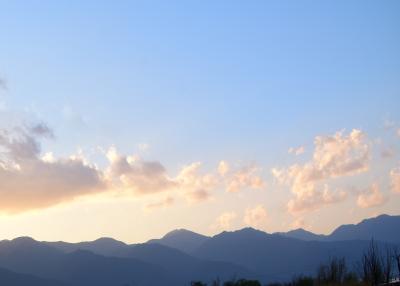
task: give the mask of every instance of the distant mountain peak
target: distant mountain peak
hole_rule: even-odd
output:
[[[197,233],[186,229],[180,228],[182,229],[175,229],[167,233],[163,236],[163,238],[167,238],[182,235],[187,235],[200,236],[204,236],[202,235]]]

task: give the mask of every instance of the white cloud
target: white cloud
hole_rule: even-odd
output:
[[[200,169],[202,164],[200,162],[196,162],[191,164],[184,166],[176,178],[176,180],[187,199],[190,203],[204,201],[210,198],[210,192],[218,186],[219,182],[217,177],[213,174],[201,174]]]
[[[217,167],[218,173],[222,176],[224,176],[229,172],[230,168],[229,164],[225,161],[220,161],[218,165],[218,169]]]
[[[219,217],[218,216],[215,222],[211,227],[215,229],[228,230],[232,227],[232,225],[233,221],[237,218],[237,214],[235,212],[231,211],[232,212],[226,212],[222,213]]]
[[[266,224],[268,216],[267,212],[264,206],[260,205],[258,205],[253,208],[250,208],[246,209],[244,219],[243,218],[244,223],[250,226],[255,227],[259,227]]]
[[[288,152],[289,154],[293,154],[297,156],[303,154],[305,152],[305,148],[304,146],[300,146],[298,147],[293,147],[289,148]]]
[[[347,135],[340,131],[331,136],[317,136],[314,141],[315,148],[313,154],[312,160],[302,165],[295,164],[286,169],[272,169],[272,173],[279,183],[289,185],[295,197],[289,201],[288,206],[289,213],[297,213],[315,210],[325,205],[342,201],[346,197],[343,191],[333,191],[329,189],[325,182],[332,179],[347,176],[351,176],[365,172],[369,169],[370,155],[369,144],[366,139],[366,135],[360,130],[354,129]]]
[[[123,188],[137,195],[150,194],[165,191],[177,186],[176,182],[168,176],[166,170],[162,164],[156,161],[144,161],[137,157],[121,155],[117,151],[115,147],[111,147],[106,154],[110,164],[108,171],[108,176],[115,184],[122,183]]]
[[[393,168],[390,172],[391,184],[391,188],[392,192],[400,194],[400,167],[396,167],[398,168]]]
[[[372,186],[359,194],[357,200],[357,205],[362,208],[367,208],[379,206],[385,203],[386,202],[386,198],[384,196],[380,191],[379,187],[377,184],[373,184]]]
[[[226,181],[226,191],[231,193],[235,193],[247,188],[252,189],[263,189],[266,185],[265,181],[261,177],[258,173],[259,173],[259,168],[252,166],[248,166],[250,167],[245,167],[231,173]]]

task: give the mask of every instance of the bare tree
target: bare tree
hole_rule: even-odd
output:
[[[377,285],[382,282],[384,277],[383,270],[382,261],[378,246],[376,242],[372,239],[370,244],[368,248],[364,253],[362,257],[362,278],[365,283],[372,285]]]
[[[385,254],[386,255],[382,256],[382,263],[383,271],[384,281],[387,285],[389,283],[391,278],[392,278],[393,272],[393,258],[394,256],[393,251],[387,244]]]
[[[395,264],[397,265],[398,275],[399,279],[400,277],[400,249],[398,247],[394,247],[392,251],[392,254],[395,261]]]

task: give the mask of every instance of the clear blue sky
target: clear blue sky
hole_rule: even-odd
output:
[[[113,144],[124,154],[139,153],[138,143],[150,146],[142,156],[149,160],[161,161],[172,177],[185,165],[197,161],[203,162],[206,171],[213,169],[220,160],[256,164],[262,167],[264,180],[271,181],[269,170],[275,166],[287,167],[294,159],[287,154],[288,148],[304,145],[308,152],[302,162],[312,159],[313,140],[316,135],[331,135],[343,129],[346,134],[355,128],[367,133],[370,140],[387,137],[387,145],[398,149],[399,141],[384,128],[384,121],[400,125],[400,1],[0,1],[0,77],[7,82],[7,90],[0,91],[4,112],[23,113],[33,120],[46,122],[54,131],[56,139],[43,142],[43,151],[52,151],[57,157],[68,156],[79,147],[88,152],[98,147],[106,149]],[[98,153],[91,158],[105,170],[107,161]],[[165,229],[137,237],[114,233],[128,240],[142,239]],[[210,230],[193,223],[193,227],[205,232]],[[264,200],[252,197],[252,206]],[[228,211],[214,205],[215,213]],[[315,229],[325,232],[329,230],[317,225]],[[239,212],[236,205],[231,205],[234,211]],[[336,220],[329,227],[339,224]]]

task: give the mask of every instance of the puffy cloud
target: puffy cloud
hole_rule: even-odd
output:
[[[252,166],[249,167],[245,167],[238,170],[234,172],[227,178],[226,183],[226,191],[232,193],[238,192],[242,189],[250,188],[251,189],[263,189],[266,185],[265,181],[258,174],[259,168]]]
[[[370,155],[370,151],[369,144],[366,139],[366,135],[360,130],[354,129],[347,135],[340,131],[331,136],[317,136],[314,141],[315,148],[313,154],[312,160],[302,165],[295,164],[286,169],[272,169],[272,173],[279,183],[286,184],[290,186],[295,197],[288,202],[288,212],[295,213],[315,210],[326,204],[330,204],[342,201],[346,197],[343,191],[331,191],[324,183],[322,188],[321,183],[331,179],[358,174],[367,171],[369,167]]]
[[[215,222],[212,226],[212,228],[217,229],[227,230],[231,228],[232,226],[233,221],[237,218],[237,214],[235,212],[231,211],[232,212],[226,212],[222,213],[219,217],[218,216]]]
[[[258,227],[265,224],[267,220],[268,216],[265,207],[261,205],[258,205],[253,208],[250,208],[246,209],[244,219],[243,218],[244,223],[253,227]]]
[[[379,206],[385,203],[386,202],[386,198],[384,196],[380,191],[379,187],[377,184],[373,184],[372,186],[359,194],[357,200],[357,205],[362,208],[367,208]]]
[[[399,167],[392,169],[390,172],[391,184],[391,188],[392,192],[400,194],[400,167]]]
[[[218,186],[219,182],[217,177],[213,174],[201,174],[200,169],[202,164],[200,162],[196,162],[183,167],[180,172],[176,178],[176,182],[178,183],[179,187],[183,192],[189,202],[199,202],[204,201],[210,198],[210,192]]]
[[[145,206],[145,210],[151,211],[152,210],[161,208],[165,208],[170,206],[174,204],[174,198],[168,196],[163,199],[159,201],[150,203]]]
[[[224,176],[229,172],[230,168],[229,164],[225,161],[220,161],[218,165],[218,169],[217,167],[218,173],[222,176]]]
[[[115,183],[121,183],[124,189],[139,195],[144,194],[150,194],[168,190],[176,186],[176,182],[168,176],[166,170],[162,164],[156,161],[144,161],[137,157],[131,156],[120,155],[117,151],[115,147],[111,147],[108,151],[106,155],[110,162],[110,166],[108,170],[108,176]]]
[[[40,159],[40,145],[39,138],[53,133],[48,127],[42,124],[40,128],[31,128],[19,127],[12,130],[0,130],[0,212],[9,213],[17,213],[32,209],[47,207],[52,205],[71,200],[79,196],[98,192],[104,190],[106,185],[102,177],[102,173],[93,166],[87,164],[81,160],[68,158],[56,159],[52,156],[48,155]]]
[[[325,205],[333,204],[339,202],[343,201],[347,196],[346,192],[337,190],[333,191],[329,189],[328,185],[324,185],[323,189],[316,189],[315,184],[310,184],[302,190],[301,189],[302,193],[297,194],[295,198],[291,199],[288,203],[288,211],[293,214],[297,214],[309,211],[315,210]]]
[[[294,147],[289,148],[288,152],[289,154],[300,155],[304,153],[305,151],[305,150],[304,146],[300,146],[296,148]]]

